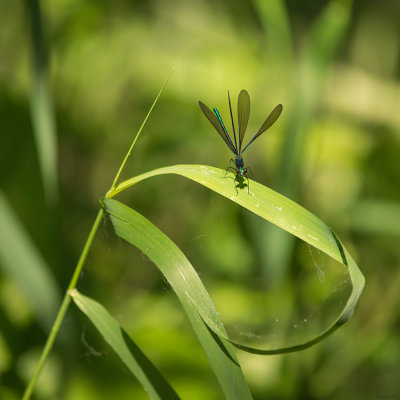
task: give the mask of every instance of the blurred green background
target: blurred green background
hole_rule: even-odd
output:
[[[285,109],[275,126],[247,151],[245,160],[255,173],[255,179],[300,203],[334,228],[361,268],[368,282],[354,317],[330,338],[303,352],[278,356],[258,356],[237,352],[255,399],[400,399],[399,293],[400,273],[400,111],[400,4],[399,0],[269,1],[122,1],[45,0],[40,3],[41,21],[33,2],[0,0],[0,75],[1,176],[0,211],[0,399],[19,399],[32,371],[99,206],[98,200],[108,190],[118,167],[155,96],[172,69],[176,70],[149,120],[124,173],[125,178],[162,166],[183,163],[205,164],[225,168],[231,154],[198,108],[198,100],[219,108],[226,120],[228,88],[234,101],[242,87],[249,91],[253,105],[248,130],[255,132],[275,105],[282,102]],[[227,320],[242,307],[248,312],[254,304],[247,300],[260,286],[267,294],[271,313],[276,319],[325,279],[327,261],[319,261],[304,246],[230,202],[200,186],[176,176],[162,176],[142,183],[118,197],[162,229],[186,253]],[[174,295],[151,262],[114,236],[108,220],[104,220],[79,283],[79,290],[103,303],[159,368],[184,399],[222,399],[222,392]],[[148,397],[88,321],[72,304],[36,392],[38,399],[144,399]],[[304,270],[315,277],[312,284],[299,279]],[[341,286],[334,276],[330,290]]]

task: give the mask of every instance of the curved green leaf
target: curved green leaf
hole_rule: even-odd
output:
[[[116,234],[141,250],[157,265],[168,281],[177,295],[185,311],[219,381],[227,399],[235,399],[239,400],[252,398],[232,346],[226,338],[226,332],[217,312],[209,296],[196,272],[179,248],[164,234],[147,219],[129,207],[115,200],[109,199],[104,199],[104,205],[111,218]],[[206,318],[207,326],[202,320]],[[220,337],[216,336],[212,331],[216,332]]]
[[[225,177],[225,171],[212,167],[200,165],[175,165],[154,170],[124,181],[106,195],[109,199],[121,191],[149,177],[165,174],[177,174],[193,180],[226,197],[315,247],[347,267],[352,289],[340,314],[327,329],[311,340],[281,348],[261,348],[249,347],[236,341],[235,345],[248,351],[263,354],[274,354],[299,350],[306,348],[318,342],[330,334],[350,318],[353,313],[363,289],[365,280],[362,274],[348,252],[334,232],[329,227],[313,214],[291,200],[268,188],[254,181],[249,182],[249,195],[246,188],[237,191],[229,178]],[[138,232],[135,226],[137,219],[130,208],[106,199],[104,202],[106,209],[111,215],[117,234],[121,236],[139,248],[155,262],[164,274],[166,270],[171,269],[170,276],[165,275],[180,298],[180,291],[193,303],[202,317],[212,330],[222,337],[228,339],[214,306],[208,294],[190,263],[175,245],[166,248],[154,230],[151,235],[146,237],[146,232]],[[156,237],[159,244],[150,247],[148,243],[153,243]],[[143,242],[139,242],[139,236]]]
[[[151,399],[176,400],[180,398],[161,374],[146,356],[141,351],[104,307],[99,303],[92,299],[83,295],[75,289],[69,292],[75,303],[80,309],[92,322],[102,335],[106,341],[113,349],[132,373],[133,373],[146,391]]]

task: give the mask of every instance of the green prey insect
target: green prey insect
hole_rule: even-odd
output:
[[[237,140],[229,92],[228,93],[228,99],[234,140],[233,142],[226,129],[221,116],[217,108],[212,111],[203,103],[199,100],[199,105],[203,113],[215,128],[235,157],[230,159],[227,170],[231,170],[235,173],[235,177],[234,181],[243,182],[245,177],[247,180],[248,194],[249,192],[249,180],[247,176],[248,170],[253,175],[249,167],[245,167],[242,155],[251,143],[274,124],[282,112],[283,107],[280,103],[274,108],[259,129],[246,146],[242,150],[242,144],[249,118],[250,110],[250,96],[246,90],[242,90],[238,97],[237,111],[238,117],[239,136]],[[233,161],[235,167],[230,166]]]

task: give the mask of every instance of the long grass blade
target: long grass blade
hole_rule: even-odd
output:
[[[304,349],[320,341],[333,332],[351,317],[364,287],[364,277],[346,249],[332,230],[314,215],[296,203],[274,191],[254,181],[250,181],[250,194],[245,190],[240,190],[237,194],[230,179],[224,177],[224,171],[216,168],[200,165],[176,165],[151,171],[121,183],[108,197],[112,197],[121,191],[147,178],[163,174],[177,174],[190,179],[207,187],[237,203],[252,212],[269,221],[328,255],[346,267],[351,283],[351,288],[345,300],[343,309],[329,327],[319,334],[312,338],[300,343],[291,343],[284,347],[274,348],[270,346],[266,348],[250,347],[242,343],[234,342],[237,346],[251,352],[263,354],[274,354]],[[169,268],[177,268],[172,277],[179,280],[173,283],[168,279],[175,291],[184,284],[186,296],[192,294],[191,300],[202,317],[214,332],[227,339],[225,332],[221,325],[206,291],[195,273],[185,275],[183,265],[188,269],[192,268],[187,260],[183,263],[181,255],[178,261],[174,258],[179,250],[164,249],[160,244],[154,249],[161,254],[146,253],[145,243],[156,240],[157,235],[152,231],[142,238],[143,243],[138,243],[136,228],[138,224],[130,209],[117,202],[112,202],[105,200],[106,209],[113,217],[114,228],[119,235],[134,244],[141,249],[158,265],[157,256],[163,262],[169,262]]]
[[[104,338],[132,373],[136,377],[148,394],[151,399],[158,400],[176,400],[180,398],[162,375],[147,357],[124,331],[116,321],[102,305],[94,300],[83,295],[75,289],[69,292],[75,303],[79,308],[91,321]]]
[[[48,61],[47,52],[42,27],[42,21],[39,0],[26,0],[26,4],[31,22],[32,56],[32,76],[31,99],[31,117],[38,155],[41,173],[44,184],[45,192],[47,200],[51,203],[55,202],[57,198],[57,138],[55,118],[52,100],[50,93],[48,81]]]
[[[255,8],[258,12],[261,24],[265,33],[266,47],[270,56],[274,61],[275,68],[283,67],[284,68],[293,65],[293,46],[289,18],[289,17],[285,0],[270,0],[266,1],[262,0],[256,0],[254,3]],[[283,72],[278,70],[280,74]]]
[[[131,208],[115,200],[109,199],[104,199],[105,208],[111,218],[116,234],[141,250],[155,263],[172,287],[184,308],[188,317],[218,379],[227,399],[251,399],[249,390],[231,344],[227,340],[223,325],[208,294],[196,272],[182,252],[171,240],[149,221]],[[219,334],[219,338],[209,331],[203,320],[205,316],[208,327],[212,327],[213,331]]]
[[[4,195],[0,191],[0,266],[3,270],[5,275],[20,288],[44,328],[48,328],[56,313],[57,308],[60,303],[60,294],[59,289],[49,267],[44,260],[27,232]]]
[[[151,114],[161,95],[169,81],[173,73],[173,70],[168,77],[159,91],[150,108],[137,133],[131,144],[131,145],[120,166],[114,179],[111,187],[114,188],[126,163],[144,127]]]

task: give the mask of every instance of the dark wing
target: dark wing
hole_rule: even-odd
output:
[[[228,100],[230,112],[231,119],[233,132],[234,142],[235,149],[237,150],[238,149],[238,145],[236,137],[235,127],[232,110],[230,98],[229,91],[228,92]],[[238,154],[236,150],[235,155],[236,154]]]
[[[251,143],[274,124],[280,115],[282,111],[283,107],[280,103],[272,111],[267,118],[258,131],[250,141],[247,145],[242,152],[243,153]]]
[[[239,135],[239,155],[241,152],[241,148],[243,140],[246,130],[249,118],[250,110],[250,98],[248,93],[246,90],[242,90],[239,95],[238,100],[238,113]]]
[[[202,111],[207,118],[217,131],[231,151],[235,154],[237,154],[235,149],[227,133],[223,128],[219,121],[219,120],[215,113],[212,112],[205,104],[200,101],[199,100],[199,105]]]

